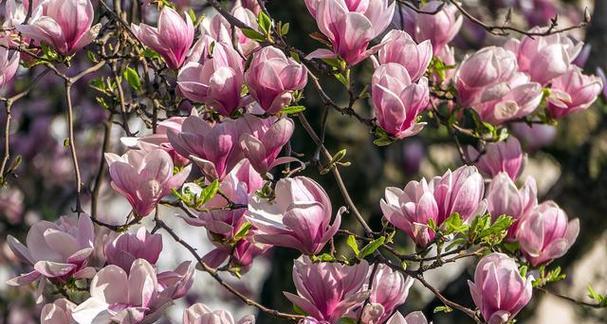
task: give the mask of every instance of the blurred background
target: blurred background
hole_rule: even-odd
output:
[[[566,269],[567,279],[555,285],[551,289],[584,301],[588,284],[601,293],[607,293],[607,151],[607,106],[603,97],[589,110],[561,120],[558,127],[520,124],[511,126],[510,131],[523,142],[528,153],[525,174],[536,176],[542,200],[553,199],[572,217],[581,220],[581,233],[572,249],[556,263]],[[0,190],[0,324],[38,323],[39,308],[35,304],[30,290],[8,288],[3,282],[24,270],[3,240],[9,234],[23,240],[30,225],[41,219],[52,220],[63,214],[71,214],[75,195],[69,150],[64,146],[65,128],[63,85],[49,74],[26,99],[14,104],[11,137],[12,153],[21,155],[22,161],[8,185]],[[367,128],[354,120],[333,111],[328,115],[327,146],[330,151],[346,148],[352,165],[343,169],[342,174],[356,204],[374,229],[381,226],[379,203],[386,185],[402,187],[410,180],[436,175],[461,164],[453,139],[446,131],[431,124],[418,136],[383,147],[375,146]],[[580,63],[588,73],[594,73],[598,67],[607,68],[607,1],[509,0],[465,0],[465,4],[471,13],[491,24],[501,24],[508,15],[512,25],[524,29],[547,24],[558,14],[559,28],[583,22],[585,12],[593,18],[589,27],[571,32],[571,36],[588,44],[588,61]],[[291,276],[292,260],[298,256],[291,250],[275,248],[266,255],[257,259],[251,271],[241,279],[227,278],[235,285],[268,306],[287,311],[293,310],[281,291],[294,291]],[[86,82],[80,82],[76,94],[78,148],[82,167],[84,183],[91,183],[101,159],[99,149],[103,136],[106,113],[95,101],[95,95]],[[607,312],[585,309],[537,291],[535,298],[520,316],[519,323],[607,323]],[[274,18],[290,23],[289,43],[309,53],[322,45],[308,36],[317,29],[302,0],[269,0],[267,5]],[[210,306],[227,308],[238,314],[250,314],[255,310],[244,306],[204,273],[198,272],[191,293],[170,311],[161,322],[178,323],[185,304],[203,302]],[[449,298],[466,305],[472,305],[466,281],[471,277],[474,265],[469,261],[446,266],[428,273],[428,278]],[[420,309],[436,323],[469,323],[468,319],[455,312],[450,314],[433,314],[434,308],[442,304],[429,292],[416,284],[401,312],[405,313]],[[492,36],[476,25],[464,19],[464,26],[453,44],[458,61],[468,53],[484,46],[503,43],[507,38]],[[188,227],[174,215],[177,211],[162,208],[160,215],[203,254],[212,248],[203,229]],[[123,219],[129,212],[129,203],[115,195],[106,182],[102,188],[101,219]],[[158,266],[162,269],[168,269],[189,258],[188,252],[165,237],[165,247]],[[316,128],[320,123],[322,103],[312,90],[307,90],[304,102],[307,116]],[[306,174],[318,180],[330,193],[335,209],[343,203],[331,176],[319,176],[317,170],[310,168]],[[299,128],[292,143],[293,151],[309,155],[316,149]],[[362,64],[353,72],[355,88],[360,90],[371,79],[372,64]],[[337,81],[325,80],[322,85],[337,102],[348,103],[343,89]],[[24,70],[15,78],[15,87],[21,89],[40,71]],[[115,126],[111,152],[122,153],[125,148],[119,143],[120,127]],[[355,109],[370,117],[369,103],[363,99]],[[354,231],[362,231],[352,217],[346,217],[345,226]],[[134,117],[130,129],[146,132]],[[260,316],[257,323],[277,323],[281,321]],[[87,64],[84,58],[81,65],[77,59],[72,69],[80,70]],[[412,244],[404,237],[397,237],[397,243],[406,246]],[[4,124],[5,115],[0,112],[0,124]]]

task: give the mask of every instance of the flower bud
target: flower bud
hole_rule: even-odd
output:
[[[532,295],[532,278],[524,278],[520,275],[518,267],[515,260],[504,254],[500,253],[493,253],[482,258],[476,268],[474,275],[474,282],[468,281],[471,294],[475,304],[480,310],[482,316],[488,323],[495,324],[504,324],[512,320],[530,300]]]
[[[373,105],[378,124],[390,135],[396,138],[403,138],[415,135],[423,129],[425,123],[417,123],[417,119],[419,114],[429,106],[429,94],[428,81],[424,76],[416,83],[412,83],[409,75],[405,67],[396,63],[388,63],[379,67],[373,75],[371,90]]]
[[[564,255],[574,243],[579,233],[579,218],[569,221],[564,211],[555,203],[551,201],[547,201],[542,203],[523,219],[518,228],[516,237],[520,244],[521,250],[527,259],[534,267],[551,261]]]
[[[596,100],[603,90],[603,82],[599,77],[592,75],[586,75],[578,68],[572,68],[570,71],[552,80],[551,94],[548,100],[548,105],[547,110],[550,117],[555,118],[561,118],[575,112],[584,110],[590,107]]]
[[[100,24],[92,26],[94,18],[94,9],[90,0],[47,0],[42,2],[33,9],[32,15],[27,25],[19,25],[15,28],[24,35],[33,39],[47,44],[63,55],[70,55],[92,42],[96,38],[101,26]]]
[[[105,153],[105,159],[109,166],[109,171],[111,179],[111,185],[113,189],[122,195],[128,200],[132,207],[136,216],[140,218],[149,215],[156,207],[161,198],[169,194],[172,190],[180,187],[186,179],[190,172],[190,167],[185,168],[175,175],[173,173],[174,164],[168,153],[161,149],[158,149],[148,152],[141,150],[130,150],[122,156],[111,153]]]
[[[372,54],[372,50],[367,50],[370,41],[381,34],[389,25],[394,13],[395,3],[390,4],[388,0],[305,0],[306,4],[310,12],[315,19],[322,34],[326,36],[332,44],[333,51],[325,49],[317,50],[307,56],[308,59],[315,58],[327,58],[339,56],[350,65],[354,65],[360,62]]]
[[[287,58],[281,50],[270,46],[262,49],[254,54],[250,65],[245,75],[246,80],[250,93],[260,105],[264,111],[270,114],[278,113],[283,108],[289,105],[292,100],[293,92],[304,88],[307,82],[307,69],[301,64],[291,58]]]
[[[326,262],[314,263],[307,257],[303,256],[294,261],[293,272],[293,279],[298,295],[287,292],[282,292],[289,300],[318,322],[336,323],[345,314],[351,309],[362,305],[370,293],[361,290],[367,278],[369,266],[365,260],[355,265],[348,265]]]
[[[505,172],[512,180],[516,180],[521,173],[524,160],[524,155],[520,143],[516,137],[510,136],[504,141],[493,143],[487,143],[485,147],[485,152],[479,156],[479,152],[471,146],[468,146],[468,156],[472,161],[476,161],[475,164],[482,173],[488,177],[492,178],[501,172]]]
[[[397,63],[405,67],[410,75],[412,81],[418,81],[424,74],[432,58],[432,46],[429,40],[423,41],[418,44],[412,39],[410,35],[403,31],[396,30],[392,30],[383,38],[382,43],[385,45],[378,51],[378,59],[380,64]]]
[[[507,174],[502,172],[497,175],[492,181],[487,191],[486,200],[487,198],[487,210],[495,221],[500,215],[506,215],[512,217],[514,222],[509,229],[508,236],[509,240],[514,240],[516,235],[517,229],[520,223],[537,205],[537,186],[534,178],[528,177],[523,187],[518,189],[511,178]]]
[[[155,28],[145,24],[136,25],[132,24],[131,29],[140,41],[160,54],[171,69],[178,69],[184,62],[193,42],[195,30],[191,19],[189,15],[185,13],[185,20],[173,9],[168,6],[164,6],[160,13],[158,20],[158,27]]]

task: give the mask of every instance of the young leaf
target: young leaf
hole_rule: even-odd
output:
[[[141,88],[141,82],[138,74],[136,70],[130,67],[127,67],[123,73],[123,75],[127,82],[132,88],[136,90],[140,90]]]
[[[299,113],[305,111],[305,106],[297,105],[299,106],[289,106],[282,109],[281,112],[288,115],[291,115]]]
[[[346,241],[346,244],[351,248],[357,258],[359,256],[360,252],[358,245],[358,244],[354,235],[349,235]]]
[[[359,258],[362,259],[372,254],[380,247],[385,244],[385,237],[383,236],[379,238],[374,240],[369,243],[360,251]]]

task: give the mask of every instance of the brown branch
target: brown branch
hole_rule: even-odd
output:
[[[584,14],[584,21],[577,25],[574,25],[563,28],[557,28],[558,24],[558,17],[551,18],[551,23],[545,31],[532,32],[523,30],[518,28],[504,25],[503,26],[491,25],[484,22],[470,13],[456,0],[449,0],[449,2],[455,6],[465,17],[475,24],[481,27],[491,34],[499,36],[506,36],[510,34],[509,32],[513,32],[531,37],[538,36],[546,36],[565,32],[586,27],[589,23],[588,15]]]
[[[599,309],[607,307],[607,305],[597,304],[599,303],[590,303],[574,299],[574,298],[568,296],[562,295],[553,291],[551,291],[542,287],[536,287],[534,288],[544,293],[552,295],[559,298],[570,302],[581,306],[595,308]]]

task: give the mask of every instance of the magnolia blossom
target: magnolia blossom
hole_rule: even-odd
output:
[[[542,124],[529,124],[522,122],[510,124],[512,133],[524,143],[527,152],[532,152],[550,144],[555,140],[557,134],[557,130],[555,126]]]
[[[445,4],[444,2],[436,0],[430,0],[420,7],[421,11],[435,13],[431,14],[417,13],[406,6],[400,6],[400,12],[394,15],[396,25],[402,28],[419,42],[427,40],[431,42],[435,54],[441,52],[451,40],[455,37],[462,27],[463,21],[463,17],[459,14],[459,10],[452,4]],[[436,12],[441,5],[442,9]]]
[[[8,85],[15,75],[19,66],[20,58],[20,53],[15,51],[11,53],[6,47],[8,47],[8,41],[5,39],[0,39],[0,89],[1,89]]]
[[[390,135],[396,138],[403,138],[415,135],[421,131],[426,123],[417,123],[418,115],[428,107],[429,103],[429,94],[428,81],[424,76],[416,83],[412,83],[411,79],[407,70],[404,66],[396,63],[390,63],[382,65],[374,72],[371,87],[371,93],[373,105],[378,124]]]
[[[195,218],[184,216],[183,220],[193,226],[201,226],[206,228],[212,242],[217,247],[202,258],[210,266],[216,268],[220,266],[230,257],[231,265],[238,266],[244,273],[250,266],[254,258],[268,250],[270,246],[258,242],[254,242],[250,234],[233,244],[234,238],[242,229],[246,222],[244,216],[246,208],[232,208],[226,209],[231,203],[244,205],[248,203],[249,196],[253,194],[263,186],[263,179],[251,166],[247,159],[240,161],[222,181],[219,188],[221,195],[216,195],[202,207],[207,210],[194,213],[199,217]],[[201,188],[193,184],[185,184],[184,190],[197,194],[201,193]]]
[[[287,58],[282,51],[274,47],[269,46],[262,49],[254,54],[250,65],[245,75],[246,80],[250,93],[267,113],[272,114],[278,113],[283,108],[289,105],[292,100],[293,92],[304,88],[307,82],[307,70],[304,65],[297,63],[293,58]]]
[[[304,256],[294,261],[293,272],[293,279],[298,295],[287,292],[283,292],[288,299],[316,321],[325,321],[322,323],[337,323],[339,319],[351,309],[361,305],[369,295],[369,291],[360,291],[367,278],[369,266],[365,259],[358,264],[349,266],[344,264],[323,262],[313,263],[309,258]]]
[[[9,280],[7,284],[13,286],[27,285],[41,277],[45,277],[56,283],[64,283],[71,278],[79,279],[92,277],[95,272],[94,268],[87,266],[87,260],[93,251],[94,233],[93,224],[89,216],[83,214],[79,218],[63,216],[55,223],[40,221],[34,224],[28,232],[25,246],[12,236],[7,237],[8,244],[12,251],[19,259],[32,265],[34,269],[30,272]]]
[[[177,79],[177,84],[181,94],[192,101],[203,103],[225,116],[229,116],[239,107],[241,89],[243,82],[243,62],[240,56],[230,43],[216,41],[207,35],[203,35],[195,44],[184,66],[180,69]]]
[[[530,82],[529,77],[523,73],[517,72],[516,58],[513,53],[498,47],[486,47],[467,58],[461,64],[456,75],[456,87],[458,91],[459,101],[461,105],[473,108],[483,120],[497,124],[510,120],[523,117],[533,112],[541,102],[542,90],[540,83]]]
[[[283,147],[290,139],[293,133],[295,125],[291,119],[287,117],[281,118],[275,118],[273,117],[264,119],[256,117],[252,115],[245,115],[244,120],[248,128],[246,132],[240,136],[240,143],[244,156],[248,159],[255,170],[261,174],[265,174],[275,166],[295,160],[290,157],[277,158],[281,151]]]
[[[386,324],[428,324],[427,320],[423,313],[420,311],[416,311],[410,313],[405,317],[404,318],[400,312],[396,312],[393,316],[389,318]]]
[[[201,25],[205,33],[217,41],[229,44],[234,44],[237,50],[247,57],[256,50],[260,46],[259,43],[247,37],[240,28],[235,28],[220,14],[216,14],[208,19],[204,19]],[[246,6],[239,5],[237,1],[231,12],[233,16],[252,29],[258,31],[259,29],[257,21],[257,16],[260,12],[255,12]],[[246,0],[246,2],[255,2],[259,8],[257,0]]]
[[[520,245],[521,250],[529,262],[535,266],[549,262],[564,255],[574,243],[579,233],[579,219],[568,220],[567,216],[563,210],[555,203],[550,200],[541,204],[526,217],[522,221],[518,228],[516,237]]]
[[[168,138],[168,134],[169,130],[180,133],[183,122],[186,118],[184,117],[171,117],[163,121],[157,123],[156,133],[137,137],[124,137],[120,139],[122,143],[131,148],[139,148],[146,151],[151,151],[157,149],[161,149],[167,152],[171,157],[175,166],[181,167],[190,163],[189,159],[177,153],[171,144]]]
[[[521,173],[524,160],[524,155],[520,143],[516,137],[510,136],[504,141],[493,143],[487,143],[485,146],[485,151],[481,153],[471,146],[467,147],[468,155],[471,160],[477,161],[475,164],[482,173],[489,177],[494,177],[501,172],[505,172],[511,179],[516,180]]]
[[[75,323],[71,315],[76,305],[67,299],[61,298],[56,300],[52,303],[46,304],[42,309],[40,317],[40,324],[70,324]]]
[[[412,39],[410,35],[403,31],[397,30],[392,30],[384,37],[381,43],[385,45],[379,51],[377,56],[380,64],[397,63],[405,67],[412,81],[418,81],[423,75],[429,66],[433,54],[432,49],[432,45],[428,39],[418,44]]]
[[[242,157],[239,140],[243,125],[241,120],[225,119],[222,123],[209,122],[198,116],[192,115],[184,120],[180,133],[170,129],[167,135],[171,144],[178,153],[191,159],[200,169],[204,175],[210,179],[221,179],[235,167]]]
[[[377,37],[388,27],[394,13],[395,4],[387,0],[305,0],[307,8],[315,19],[321,32],[328,38],[332,45],[332,51],[325,49],[319,49],[310,54],[307,58],[333,58],[338,56],[345,60],[349,65],[354,65],[360,62],[372,54],[374,50],[367,50],[370,41]]]
[[[519,223],[538,205],[536,180],[532,177],[528,177],[525,182],[522,188],[518,189],[512,179],[506,173],[501,172],[494,177],[487,191],[486,197],[487,201],[487,210],[495,221],[500,215],[506,215],[512,217],[514,222],[509,229],[508,234],[508,238],[512,240],[515,239]]]
[[[191,19],[189,15],[185,13],[185,20],[173,9],[168,6],[164,6],[160,13],[158,20],[158,27],[155,28],[145,24],[136,25],[132,24],[131,29],[138,39],[147,46],[160,54],[171,69],[178,69],[184,62],[194,39],[195,30]]]
[[[92,42],[96,38],[101,26],[100,24],[92,26],[94,15],[94,9],[90,0],[43,0],[40,4],[33,8],[32,15],[27,25],[19,25],[15,28],[27,37],[46,44],[53,47],[56,51],[64,55],[70,55]]]
[[[553,118],[561,118],[574,112],[585,110],[591,106],[603,90],[603,82],[599,77],[592,75],[586,75],[582,73],[581,68],[573,67],[566,73],[552,80],[551,94],[549,98],[549,102],[547,110],[549,115]]]
[[[370,291],[369,303],[364,308],[362,316],[362,322],[367,324],[384,323],[400,305],[404,304],[408,296],[409,290],[414,281],[411,277],[406,277],[400,272],[393,270],[388,266],[383,264],[377,264]]]
[[[482,317],[490,324],[503,324],[511,321],[530,300],[532,295],[532,284],[533,278],[524,278],[520,275],[518,267],[515,260],[504,254],[500,253],[493,253],[482,258],[476,268],[474,275],[474,282],[468,281],[471,294],[475,304],[480,310]]]
[[[533,81],[537,82],[543,85],[555,78],[564,74],[570,70],[571,64],[580,52],[583,46],[582,41],[576,44],[569,36],[558,33],[545,36],[535,36],[531,37],[527,36],[523,37],[522,40],[510,39],[505,47],[516,55],[518,64],[519,71],[528,73]],[[543,28],[535,27],[530,32],[542,32]]]
[[[133,262],[137,259],[144,259],[152,264],[156,263],[162,250],[162,234],[150,234],[143,226],[134,233],[122,233],[105,245],[104,252],[108,263],[116,265],[128,272]]]
[[[190,173],[190,167],[186,167],[176,174],[173,174],[173,163],[171,157],[163,150],[157,149],[148,152],[141,150],[130,150],[125,154],[121,156],[111,153],[106,153],[105,158],[109,166],[109,171],[112,182],[111,183],[112,188],[122,195],[129,201],[137,217],[144,217],[152,212],[160,200],[174,189],[179,188]]]
[[[485,208],[485,203],[482,199],[484,191],[484,183],[482,177],[475,167],[463,166],[453,172],[449,170],[441,177],[435,177],[429,183],[423,177],[421,181],[410,181],[403,190],[395,187],[388,187],[385,191],[385,198],[379,202],[384,216],[390,223],[402,230],[413,239],[418,246],[425,247],[434,239],[435,233],[428,225],[430,219],[439,226],[450,216],[454,213],[459,213],[463,219],[467,220],[484,212]]]
[[[128,323],[153,322],[159,318],[164,310],[173,300],[173,293],[177,287],[168,285],[163,286],[153,266],[144,259],[137,259],[132,265],[128,273],[118,266],[112,265],[107,266],[99,271],[92,280],[90,286],[90,293],[91,297],[76,307],[72,315],[76,322],[81,324],[90,323],[104,323],[109,322]],[[191,286],[191,275],[194,267],[190,267],[190,274],[187,287]],[[178,284],[183,285],[180,281]]]
[[[341,224],[341,214],[345,211],[342,207],[338,212],[331,226],[330,222],[332,217],[332,207],[328,196],[324,189],[312,179],[305,177],[295,177],[293,178],[284,178],[278,181],[275,188],[275,200],[269,200],[254,196],[249,200],[248,219],[256,228],[254,232],[255,241],[268,244],[296,249],[310,255],[319,253],[330,239],[334,236]]]
[[[224,310],[212,310],[202,303],[198,303],[189,307],[184,311],[183,318],[183,324],[254,324],[255,320],[254,316],[250,315],[245,316],[238,321],[235,321],[231,313]]]

